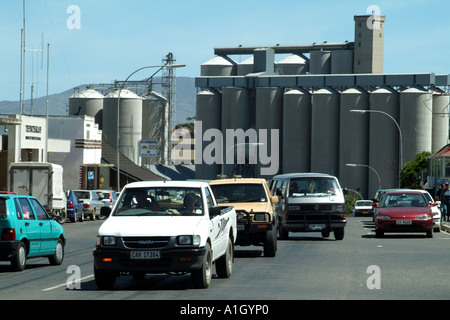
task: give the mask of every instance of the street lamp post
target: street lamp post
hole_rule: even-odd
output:
[[[351,112],[358,113],[378,113],[383,114],[387,116],[394,122],[397,127],[399,134],[399,157],[398,178],[398,186],[399,188],[401,184],[400,182],[401,178],[400,177],[401,170],[403,166],[403,151],[402,144],[403,146],[402,132],[400,127],[397,121],[389,114],[383,111],[377,110],[365,110],[353,109],[349,111]]]
[[[372,167],[368,165],[360,164],[356,164],[349,163],[345,164],[345,166],[350,167],[366,167],[374,171],[377,176],[379,184],[378,190],[379,189],[381,189],[381,180],[379,175],[377,171]]]
[[[182,64],[175,64],[169,65],[159,65],[145,66],[138,69],[131,73],[125,80],[122,84],[119,90],[117,100],[117,117],[116,122],[117,120],[116,126],[117,124],[116,133],[116,157],[117,179],[117,191],[120,192],[120,156],[119,145],[120,141],[119,136],[120,132],[119,127],[120,115],[119,117],[120,102],[120,98],[121,92],[129,78],[138,72],[144,69],[155,68],[159,68],[152,76],[152,77],[157,73],[164,68],[178,68],[187,66]]]

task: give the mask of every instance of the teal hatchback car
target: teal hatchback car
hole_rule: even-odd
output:
[[[50,263],[54,265],[58,265],[62,263],[64,256],[64,249],[66,241],[65,233],[63,227],[47,213],[43,207],[35,197],[22,195],[8,194],[0,194],[0,261],[10,261],[14,270],[21,271],[25,268],[27,259],[37,257],[48,257]]]

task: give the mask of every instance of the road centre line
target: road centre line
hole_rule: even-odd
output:
[[[42,291],[49,291],[62,287],[67,286],[67,282],[62,284],[61,284],[51,287],[40,290]],[[80,282],[87,279],[94,277],[94,274],[90,274],[92,275],[89,275],[79,279]]]

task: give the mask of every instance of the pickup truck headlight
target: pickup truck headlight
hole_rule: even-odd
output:
[[[200,245],[200,236],[198,235],[181,235],[177,237],[177,244],[180,245]]]
[[[117,244],[116,237],[114,236],[98,236],[97,239],[97,244],[98,246],[102,245],[107,246],[114,246]]]

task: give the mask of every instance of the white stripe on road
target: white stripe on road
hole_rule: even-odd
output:
[[[44,289],[40,290],[43,291],[49,291],[62,287],[67,286],[67,282],[62,284],[61,284],[51,287]],[[87,279],[94,277],[94,274],[90,274],[92,275],[89,275],[79,279],[80,282]]]

